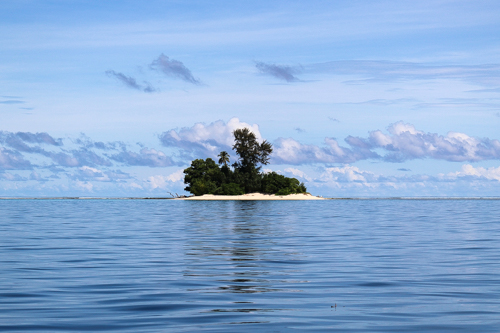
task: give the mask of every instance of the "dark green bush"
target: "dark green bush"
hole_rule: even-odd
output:
[[[227,184],[223,184],[217,194],[226,195],[240,195],[245,194],[245,192],[238,184],[234,183],[229,183]]]
[[[286,195],[298,193],[305,193],[306,191],[305,185],[294,178],[289,178],[274,172],[263,174],[261,184],[262,184],[261,189],[263,193],[283,195]]]

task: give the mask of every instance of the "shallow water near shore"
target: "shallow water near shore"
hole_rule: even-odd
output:
[[[329,332],[497,332],[500,325],[500,200],[360,200],[290,201],[204,201],[148,200],[0,200],[0,331],[17,332]]]

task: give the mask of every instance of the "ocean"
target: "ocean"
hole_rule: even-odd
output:
[[[152,200],[21,200],[0,200],[0,331],[13,332],[364,332],[498,332],[500,328],[500,200],[398,200],[392,199],[304,201],[202,201]]]

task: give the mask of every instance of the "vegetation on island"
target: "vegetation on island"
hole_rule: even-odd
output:
[[[220,152],[218,164],[212,158],[194,160],[189,167],[184,170],[184,183],[187,184],[185,190],[197,196],[206,194],[225,195],[239,195],[256,192],[269,194],[284,195],[299,193],[306,193],[307,189],[304,184],[293,178],[286,177],[275,172],[265,173],[261,172],[262,165],[268,165],[273,145],[266,140],[259,144],[254,133],[247,128],[233,130],[235,142],[232,148],[238,157],[237,161],[230,166],[230,155],[225,151]]]

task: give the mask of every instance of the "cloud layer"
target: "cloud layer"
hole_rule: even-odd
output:
[[[65,145],[61,138],[55,138],[46,133],[16,132],[0,132],[0,170],[26,170],[35,167],[47,167],[51,166],[68,168],[89,167],[110,167],[116,164],[126,166],[167,167],[186,164],[193,158],[216,157],[221,150],[231,152],[233,143],[233,130],[246,127],[256,134],[259,141],[263,140],[257,124],[251,125],[233,117],[226,123],[221,120],[208,124],[198,123],[190,127],[169,130],[159,135],[159,141],[163,146],[176,150],[169,155],[158,149],[141,146],[138,152],[131,149],[124,142],[95,142],[83,136]],[[387,131],[375,130],[369,132],[367,137],[348,136],[344,140],[345,144],[341,145],[336,138],[326,137],[322,146],[302,143],[292,138],[279,138],[273,141],[274,149],[271,162],[275,164],[289,164],[293,165],[310,164],[354,163],[358,161],[371,159],[394,163],[417,159],[430,159],[454,162],[475,162],[493,160],[500,160],[500,141],[493,139],[472,137],[464,133],[450,132],[445,135],[425,132],[417,129],[412,125],[401,121],[388,126]],[[29,156],[39,156],[34,159]]]
[[[352,163],[360,160],[373,159],[379,159],[389,162],[402,162],[407,160],[428,158],[456,162],[473,162],[500,159],[500,141],[493,139],[471,137],[464,133],[450,132],[446,135],[441,135],[434,133],[427,133],[416,129],[413,125],[402,122],[397,122],[388,127],[387,134],[379,130],[371,131],[367,138],[349,136],[344,140],[350,147],[343,147],[333,138],[326,138],[324,147],[302,144],[291,138],[286,139],[280,138],[275,143],[275,153],[273,159],[273,163],[287,164],[338,163]],[[380,149],[384,154],[379,154]]]
[[[206,124],[198,123],[190,127],[169,130],[159,135],[158,143],[167,148],[168,153],[156,148],[149,148],[139,143],[134,146],[118,141],[108,142],[94,141],[83,134],[77,139],[56,138],[45,132],[0,132],[0,181],[9,184],[30,184],[34,182],[43,187],[53,184],[60,184],[70,180],[74,188],[91,193],[108,184],[124,187],[124,191],[170,191],[173,187],[177,192],[182,191],[182,170],[195,158],[215,158],[222,149],[230,153],[232,162],[237,157],[232,154],[233,130],[246,127],[256,134],[259,141],[263,140],[258,126],[246,123],[232,117],[227,123],[221,120]],[[286,165],[284,173],[302,180],[310,186],[355,190],[362,194],[369,190],[384,188],[388,191],[392,188],[397,190],[422,188],[431,189],[429,193],[434,193],[446,183],[476,184],[500,183],[500,167],[486,167],[463,164],[460,171],[435,175],[417,175],[407,168],[396,168],[404,174],[386,176],[362,169],[351,164],[364,160],[369,160],[396,163],[417,159],[430,159],[451,162],[461,162],[475,163],[485,161],[500,160],[500,142],[495,139],[472,137],[464,133],[450,132],[445,135],[425,132],[408,123],[398,122],[387,127],[386,131],[378,130],[370,131],[366,137],[347,136],[342,146],[334,137],[326,137],[322,146],[301,143],[293,138],[277,138],[273,143],[274,151],[270,166]],[[313,176],[291,165],[312,165],[321,171],[319,175]],[[127,170],[139,170],[155,169],[161,171],[140,178]],[[176,172],[164,174],[163,167]]]
[[[190,156],[199,157],[210,157],[215,158],[220,151],[231,151],[234,141],[233,132],[234,130],[247,127],[254,133],[260,142],[262,139],[258,125],[252,125],[242,122],[237,118],[232,118],[226,123],[220,120],[207,125],[200,123],[188,128],[182,128],[179,130],[170,130],[161,134],[159,138],[162,144],[167,147],[175,147],[181,149],[186,158]]]

